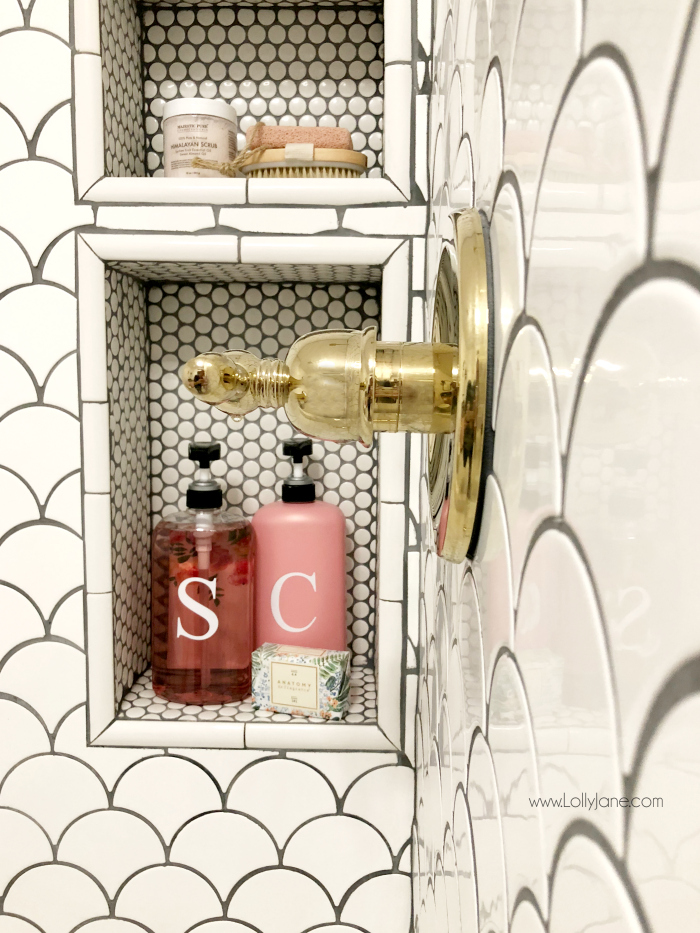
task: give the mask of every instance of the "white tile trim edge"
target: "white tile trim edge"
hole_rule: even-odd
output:
[[[395,752],[400,750],[377,725],[327,724],[304,724],[180,722],[165,722],[153,720],[112,720],[91,742],[92,745],[107,747],[168,748],[253,749],[325,751],[382,751]]]
[[[405,731],[404,750],[406,755],[413,766],[415,766],[416,754],[415,755],[416,715],[418,688],[418,681],[419,679],[417,674],[407,674],[405,688],[406,703],[405,710]]]
[[[90,739],[92,740],[104,730],[113,719],[115,714],[114,667],[114,642],[112,608],[112,594],[90,594],[86,595],[87,629],[88,706]]]
[[[387,433],[378,434],[378,501],[385,503],[394,503],[405,504],[405,473],[407,438],[404,433]]]
[[[245,236],[241,238],[241,263],[280,263],[338,265],[383,265],[402,242],[401,239],[360,236],[293,236],[289,237]]]
[[[376,666],[378,697],[377,704],[379,725],[396,747],[401,747],[401,696],[403,628],[402,623],[403,605],[399,602],[387,602],[379,599],[377,609]]]
[[[382,306],[381,329],[382,341],[406,341],[408,332],[409,268],[409,243],[407,239],[389,258],[384,268],[382,278]]]
[[[99,55],[79,52],[74,57],[75,146],[76,150],[76,171],[78,198],[82,196],[104,173],[104,124],[102,86],[102,63]]]
[[[412,65],[404,64],[394,64],[385,66],[384,79],[385,96],[384,105],[384,168],[385,174],[409,199],[410,191],[411,140],[412,98]]]
[[[144,748],[159,747],[230,749],[244,749],[244,723],[181,722],[143,721],[115,720],[92,741],[92,745],[131,747]]]
[[[84,548],[86,575],[86,590],[88,594],[109,594],[112,590],[111,516],[110,494],[86,493],[83,498],[84,520]]]
[[[254,205],[302,205],[326,207],[390,203],[394,204],[407,201],[404,194],[389,178],[336,179],[232,179],[226,178],[190,179],[155,177],[101,177],[82,194],[82,199],[99,204],[194,204],[236,206],[248,203]]]
[[[104,402],[84,402],[82,406],[81,429],[82,427],[84,488],[86,493],[111,493],[110,470],[109,416],[108,404]]]
[[[384,0],[383,6],[384,20],[384,43],[385,47],[384,58],[385,65],[396,62],[412,62],[412,16],[411,3],[406,0]]]
[[[238,262],[238,236],[216,236],[181,234],[127,234],[123,233],[111,234],[87,233],[82,235],[85,241],[101,260],[111,261],[224,262]]]
[[[392,203],[407,201],[406,195],[388,178],[360,178],[358,179],[250,179],[248,183],[248,201],[252,204],[296,204],[334,206]]]
[[[98,0],[74,0],[73,18],[74,22],[75,46],[76,52],[86,52],[100,55],[100,13]]]
[[[83,233],[81,238],[101,260],[105,261],[255,263],[330,265],[384,265],[406,241],[400,238],[359,236],[245,236],[240,239],[240,254],[238,248],[239,238],[235,236],[153,233]]]
[[[341,724],[304,724],[246,723],[245,728],[245,738],[246,748],[273,749],[318,750],[383,751],[397,751],[400,747],[392,742],[378,725]]]
[[[107,402],[107,375],[105,299],[106,301],[104,265],[80,234],[77,241],[79,338],[78,345],[80,373],[81,402]]]

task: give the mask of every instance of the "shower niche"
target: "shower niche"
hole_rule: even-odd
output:
[[[254,713],[249,702],[201,708],[166,702],[153,696],[148,673],[150,627],[149,580],[150,533],[160,519],[185,508],[185,492],[196,466],[186,457],[189,442],[219,442],[223,456],[211,468],[224,487],[226,506],[238,508],[249,519],[260,506],[279,499],[282,481],[289,471],[288,460],[280,456],[282,442],[295,434],[282,411],[255,412],[236,425],[222,412],[196,402],[182,386],[177,372],[184,361],[199,352],[244,347],[259,356],[283,356],[297,337],[317,327],[360,328],[378,323],[378,286],[369,285],[282,283],[143,282],[112,269],[106,275],[108,397],[110,412],[112,506],[111,510],[115,640],[115,694],[123,720],[254,722],[288,722],[292,718],[283,714]],[[352,654],[354,703],[346,723],[376,722],[374,674],[377,477],[376,448],[315,442],[309,470],[316,483],[318,497],[341,507],[346,519],[346,588],[348,643]]]
[[[81,302],[81,358],[86,369],[83,444],[92,467],[86,473],[86,541],[89,679],[91,738],[94,744],[185,747],[267,747],[402,750],[403,731],[381,719],[400,722],[406,675],[403,591],[380,597],[379,542],[381,524],[389,517],[395,555],[384,562],[384,574],[393,573],[391,561],[403,568],[404,544],[396,540],[397,520],[404,536],[406,516],[397,498],[390,481],[381,477],[382,444],[389,453],[386,464],[395,472],[397,445],[406,445],[399,435],[368,447],[315,441],[309,471],[316,484],[317,496],[338,505],[346,518],[346,620],[352,661],[351,710],[342,724],[253,710],[251,701],[199,707],[167,702],[156,697],[150,684],[150,551],[152,530],[160,519],[183,508],[194,465],[187,457],[189,442],[220,442],[223,458],[211,467],[225,489],[225,503],[250,518],[260,506],[280,498],[281,482],[291,468],[280,452],[283,440],[296,434],[283,411],[259,411],[234,424],[224,413],[196,401],[180,383],[179,366],[198,352],[245,347],[260,356],[283,357],[296,338],[318,328],[352,329],[381,325],[383,267],[368,267],[365,281],[337,281],[344,276],[330,266],[310,281],[309,267],[284,268],[284,277],[267,268],[267,281],[251,280],[245,265],[210,268],[184,263],[101,262],[81,236],[79,250],[83,270]],[[104,400],[98,398],[95,365],[104,360]]]
[[[99,35],[83,45],[100,54],[101,105],[95,95],[95,59],[76,62],[77,120],[84,128],[78,143],[78,185],[82,198],[99,203],[290,203],[325,204],[406,202],[414,200],[416,174],[411,153],[416,132],[427,127],[427,95],[417,95],[425,76],[425,62],[414,76],[412,30],[413,17],[411,0],[319,2],[207,2],[140,3],[135,0],[100,0]],[[272,125],[343,127],[349,131],[354,149],[367,156],[367,174],[356,179],[308,179],[300,190],[297,179],[251,179],[250,191],[245,178],[181,179],[146,182],[163,174],[162,114],[165,101],[183,97],[221,98],[232,105],[238,116],[238,150],[245,144],[245,131],[259,121]]]
[[[136,4],[133,0],[103,0],[101,23],[104,77],[106,175],[163,175],[162,115],[164,102],[175,97],[223,98],[235,108],[239,123],[238,150],[245,144],[245,131],[259,120],[278,125],[342,126],[352,134],[353,148],[367,155],[369,177],[381,176],[383,89],[383,13],[381,4],[345,5],[195,5]]]
[[[306,3],[136,3],[131,0],[101,0],[75,41],[76,157],[79,198],[94,205],[94,224],[78,231],[81,396],[85,479],[84,503],[90,742],[107,746],[377,750],[412,754],[419,614],[406,569],[418,554],[406,555],[411,529],[406,505],[411,485],[417,515],[420,447],[410,457],[404,436],[383,436],[371,449],[315,442],[311,470],[319,495],[340,505],[347,519],[347,625],[353,657],[352,711],[342,724],[260,715],[245,703],[222,708],[192,708],[157,702],[149,683],[149,562],[151,530],[161,517],[182,507],[191,469],[186,450],[190,441],[211,440],[222,444],[222,461],[214,465],[231,504],[249,515],[277,496],[287,466],[280,458],[282,440],[293,432],[282,413],[262,411],[235,425],[221,413],[197,402],[179,385],[178,366],[199,351],[245,346],[262,356],[281,356],[302,333],[325,327],[357,328],[375,322],[387,340],[422,339],[426,187],[413,143],[427,121],[427,94],[419,95],[412,39],[417,10],[409,0]],[[237,108],[240,135],[258,120],[284,124],[345,126],[368,159],[369,176],[359,179],[165,179],[162,175],[161,107],[167,98],[194,96],[223,97]]]

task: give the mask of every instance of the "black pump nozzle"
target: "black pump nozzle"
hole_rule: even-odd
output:
[[[211,462],[221,459],[221,447],[219,443],[205,444],[198,444],[190,443],[188,450],[188,458],[198,463],[201,469],[209,469]]]
[[[221,508],[223,501],[223,494],[220,486],[209,474],[209,478],[195,479],[189,486],[186,496],[187,507],[198,510]],[[221,447],[219,443],[205,444],[198,444],[190,443],[188,450],[189,459],[198,463],[201,470],[209,470],[210,464],[221,458]]]
[[[293,463],[303,463],[303,458],[311,456],[313,448],[311,439],[305,438],[293,438],[283,443],[283,455],[288,456],[292,458]]]
[[[299,468],[295,468],[292,475],[284,481],[282,491],[282,501],[287,502],[315,502],[315,488],[313,480]],[[308,438],[293,438],[283,443],[283,455],[292,458],[293,463],[299,465],[303,463],[304,457],[310,457],[313,450],[312,441]]]

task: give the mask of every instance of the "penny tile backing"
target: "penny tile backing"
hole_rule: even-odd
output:
[[[259,355],[285,358],[288,348],[301,335],[317,328],[361,328],[378,323],[379,291],[376,286],[293,284],[221,284],[144,283],[111,269],[106,273],[112,473],[112,499],[115,635],[115,674],[118,698],[147,666],[149,654],[149,581],[150,531],[160,519],[185,507],[185,494],[195,465],[186,457],[190,441],[216,440],[222,445],[222,459],[212,468],[225,486],[226,502],[251,517],[260,506],[280,498],[282,481],[290,470],[288,459],[281,457],[281,442],[295,433],[284,412],[256,411],[236,426],[223,412],[195,402],[181,383],[177,372],[184,361],[199,352],[244,347]],[[316,441],[308,471],[317,484],[317,496],[340,506],[346,518],[347,625],[354,666],[373,664],[374,650],[377,500],[376,495],[377,470],[376,447]]]

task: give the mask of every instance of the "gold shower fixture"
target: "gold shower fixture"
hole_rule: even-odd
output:
[[[447,559],[458,562],[474,552],[478,527],[487,423],[489,340],[489,315],[486,252],[482,219],[476,210],[466,210],[455,216],[455,248],[444,247],[435,288],[432,343],[399,343],[378,341],[376,327],[358,331],[330,330],[305,334],[290,348],[286,361],[261,359],[244,350],[200,354],[181,367],[182,381],[195,397],[230,414],[236,421],[258,408],[284,408],[292,425],[300,432],[323,440],[371,442],[375,431],[428,433],[428,468],[432,516],[438,552]]]

